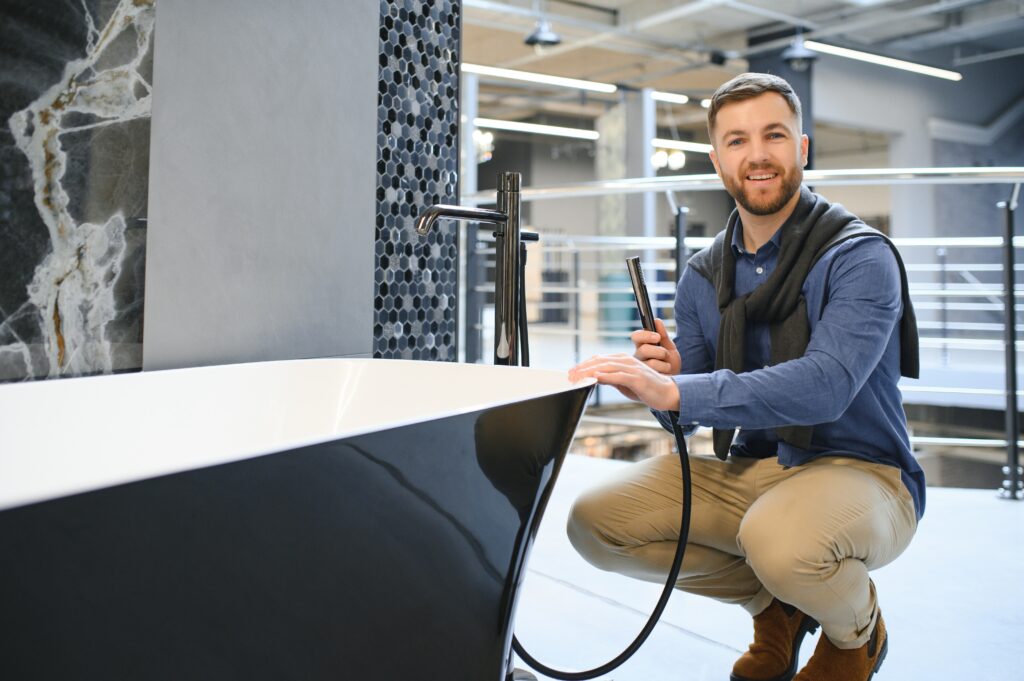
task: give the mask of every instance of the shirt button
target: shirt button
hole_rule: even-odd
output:
[[[764,273],[764,268],[759,266],[759,267],[756,268],[756,273],[759,274],[759,275]]]

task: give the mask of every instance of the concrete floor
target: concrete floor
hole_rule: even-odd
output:
[[[876,678],[900,680],[931,679],[1024,679],[1024,503],[998,499],[993,491],[929,487],[927,511],[912,545],[897,561],[873,573],[890,635],[889,655]],[[600,665],[624,648],[641,629],[660,592],[660,587],[597,570],[581,559],[570,546],[564,528],[570,504],[580,492],[628,463],[569,455],[559,477],[534,546],[517,615],[517,635],[531,655],[556,668],[578,670]],[[601,679],[620,681],[725,681],[734,661],[751,640],[751,619],[741,609],[676,591],[648,643],[627,663]],[[820,628],[813,640],[804,640],[802,663],[812,654]]]

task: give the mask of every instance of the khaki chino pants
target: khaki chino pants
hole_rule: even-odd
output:
[[[775,459],[730,458],[724,462],[712,457],[691,456],[692,508],[689,541],[677,585],[681,590],[740,605],[754,616],[766,608],[774,596],[817,619],[826,635],[840,648],[858,648],[867,641],[878,615],[877,595],[867,572],[888,564],[904,551],[916,531],[917,522],[912,498],[901,480],[899,468],[843,457],[822,457],[799,467],[785,468]],[[575,548],[595,567],[662,584],[672,563],[680,529],[681,473],[677,455],[655,457],[632,465],[622,474],[580,496],[569,517],[568,534]]]

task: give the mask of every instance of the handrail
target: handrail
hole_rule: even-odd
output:
[[[574,244],[603,245],[610,248],[623,247],[650,249],[674,249],[676,245],[675,237],[614,236],[552,234],[543,236],[543,244]],[[981,236],[977,237],[893,237],[891,242],[898,247],[913,247],[1000,248],[1004,245],[1002,236]],[[686,236],[685,243],[688,249],[696,250],[712,244],[713,237],[702,237]],[[1015,248],[1024,248],[1024,236],[1015,236],[1014,241]],[[480,241],[490,241],[485,234]]]
[[[804,183],[815,186],[884,185],[989,184],[995,183],[1010,184],[1024,183],[1024,167],[998,167],[986,168],[964,167],[936,168],[854,169],[836,170],[808,170],[804,172]],[[722,190],[724,186],[717,174],[696,174],[600,181],[543,187],[523,188],[520,195],[523,202],[596,196],[612,194],[631,194],[653,192]],[[490,190],[463,196],[461,201],[463,205],[493,204],[496,199],[496,191]]]
[[[1004,439],[910,436],[911,445],[968,447],[989,448],[1004,448],[1008,442]],[[650,419],[640,419],[636,418],[596,416],[585,413],[581,418],[581,423],[600,425],[619,426],[633,429],[656,430],[662,430],[663,426],[659,423]],[[1017,444],[1024,445],[1024,441],[1019,441]]]
[[[901,249],[934,249],[938,262],[910,262],[907,270],[937,277],[911,281],[910,293],[922,310],[941,312],[937,320],[926,314],[918,323],[922,333],[920,347],[940,350],[941,366],[948,366],[950,350],[962,352],[964,360],[987,366],[993,350],[1004,349],[1007,380],[1006,390],[983,387],[927,386],[900,386],[903,393],[927,393],[974,396],[986,404],[999,395],[1007,397],[1007,434],[1017,433],[1015,400],[1023,393],[1016,386],[1015,359],[1024,349],[1024,341],[1018,340],[1015,314],[1024,308],[1024,288],[1011,275],[1023,267],[1014,261],[1015,250],[1024,247],[1024,237],[1015,236],[1012,228],[1024,172],[1024,167],[958,168],[928,168],[807,171],[803,179],[808,186],[878,185],[894,186],[1011,184],[1010,199],[997,205],[1005,214],[1000,235],[955,237],[894,237],[893,244]],[[680,270],[686,254],[710,245],[712,237],[685,237],[682,244],[674,237],[607,236],[554,233],[546,234],[543,262],[559,271],[534,288],[543,296],[530,303],[543,313],[535,334],[571,337],[574,358],[580,360],[583,337],[625,339],[626,332],[618,326],[627,321],[616,309],[632,307],[627,298],[632,289],[604,276],[606,258],[595,256],[604,251],[643,252],[653,269]],[[522,189],[523,201],[657,192],[665,194],[673,208],[678,203],[675,191],[725,190],[717,175],[681,175],[668,177],[641,178]],[[1005,440],[969,438],[912,437],[913,446],[1006,447],[1008,459],[1002,491],[1007,498],[1024,498],[1024,471],[1019,464],[1018,442],[1008,436]],[[479,242],[465,253],[474,261],[466,288],[478,303],[491,288],[487,284],[492,248]],[[979,249],[986,254],[997,249],[1003,254],[1002,266],[989,262],[971,263],[963,249]],[[600,313],[582,327],[580,301],[584,294],[596,296]],[[991,312],[1003,309],[1003,323],[960,316],[948,317],[947,312]],[[653,283],[659,309],[671,308],[665,298],[675,287],[671,281]],[[493,193],[481,192],[463,198],[464,205],[493,203]],[[975,274],[1004,272],[1002,287]],[[481,322],[467,319],[466,329],[482,330]],[[676,222],[676,233],[685,234],[685,223]],[[992,336],[1001,330],[1007,335],[1001,341]]]

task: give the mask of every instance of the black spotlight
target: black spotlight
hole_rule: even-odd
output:
[[[550,24],[544,19],[539,19],[533,31],[524,40],[525,44],[532,46],[553,46],[561,43],[561,37],[551,29]]]

